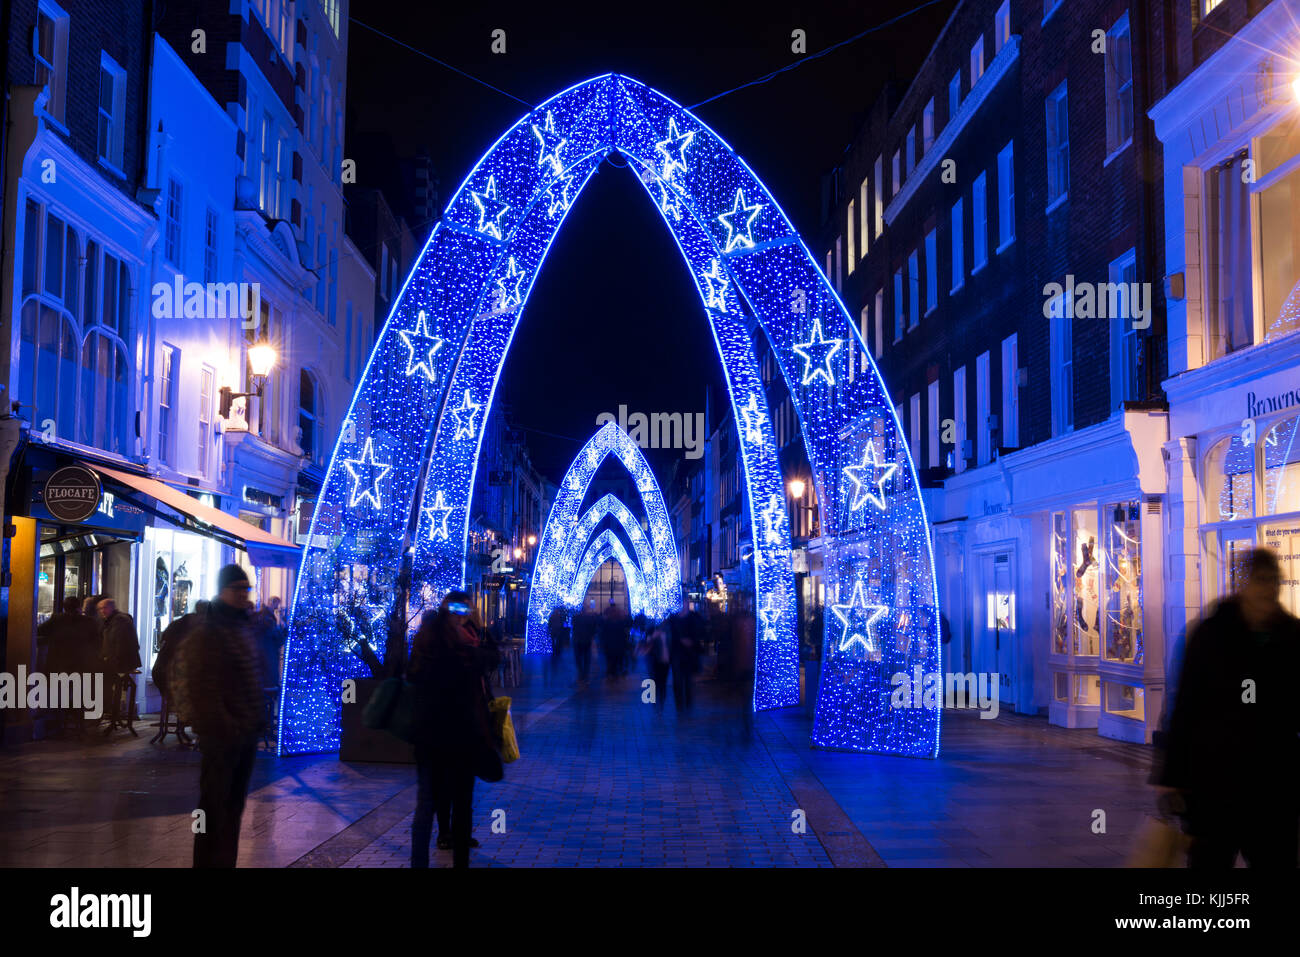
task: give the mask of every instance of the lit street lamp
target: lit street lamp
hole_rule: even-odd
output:
[[[248,348],[247,355],[255,390],[251,392],[234,393],[228,386],[223,386],[219,391],[219,413],[223,419],[229,417],[233,400],[237,398],[248,398],[255,395],[261,399],[266,379],[275,365],[277,358],[276,349],[266,342],[259,342]]]

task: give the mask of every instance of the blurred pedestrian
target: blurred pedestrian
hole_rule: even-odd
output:
[[[281,660],[281,651],[287,639],[287,633],[280,620],[279,612],[280,598],[272,597],[268,602],[250,615],[250,626],[263,658],[263,679],[269,688],[278,687],[282,673]]]
[[[1195,868],[1232,868],[1239,851],[1249,866],[1296,868],[1300,794],[1296,786],[1300,763],[1300,697],[1294,680],[1300,663],[1300,622],[1280,605],[1281,570],[1272,550],[1258,547],[1244,556],[1244,580],[1237,592],[1219,602],[1188,636],[1176,700],[1170,717],[1165,753],[1154,780],[1166,790],[1161,802],[1182,816],[1189,839],[1188,866]]]
[[[663,714],[668,693],[668,679],[670,667],[670,648],[671,640],[668,623],[664,622],[652,622],[646,626],[648,632],[640,645],[646,660],[649,674],[654,683],[655,709],[657,714]]]
[[[600,635],[603,653],[606,660],[607,677],[612,678],[619,677],[622,672],[622,661],[626,653],[628,634],[627,620],[619,606],[612,599],[607,607],[600,626]]]
[[[756,644],[755,645],[756,623],[753,613],[746,608],[739,611],[732,617],[729,640],[732,651],[732,684],[746,738],[751,737],[753,730],[753,702]]]
[[[115,601],[111,596],[100,596],[95,608],[102,621],[100,653],[104,663],[109,707],[105,711],[110,723],[105,733],[111,733],[115,723],[122,718],[123,707],[132,708],[130,704],[124,702],[129,684],[135,680],[133,676],[142,666],[139,648],[139,639],[133,619],[130,615],[117,609]],[[135,714],[124,716],[133,720]]]
[[[201,755],[199,808],[205,816],[205,829],[195,834],[193,864],[196,868],[236,866],[242,814],[255,762],[259,734],[266,721],[262,675],[263,659],[250,628],[251,588],[247,575],[239,565],[229,564],[218,571],[218,596],[197,619],[176,650],[168,686],[177,700],[177,713],[197,731]]]
[[[485,757],[496,753],[488,706],[490,696],[486,676],[498,666],[497,651],[486,639],[468,593],[455,591],[447,595],[435,613],[426,615],[414,640],[407,677],[415,689],[416,735],[414,739],[418,788],[417,806],[412,825],[411,867],[427,868],[435,811],[439,828],[437,848],[453,850],[453,867],[468,867],[470,848],[479,846],[471,834],[474,779]]]
[[[52,616],[37,629],[38,642],[46,646],[45,672],[49,675],[74,675],[93,674],[102,670],[98,662],[100,637],[97,625],[82,613],[83,601],[74,596],[64,598],[62,611]],[[84,731],[85,710],[66,707],[66,703],[56,712],[60,734],[72,730],[79,734]]]
[[[160,648],[151,670],[152,678],[164,701],[164,711],[170,711],[176,716],[178,740],[183,744],[190,744],[191,740],[184,730],[184,722],[177,709],[177,704],[172,691],[171,673],[180,646],[207,614],[210,604],[208,600],[198,600],[195,605],[195,610],[172,621],[161,635]]]
[[[548,619],[547,628],[551,644],[551,650],[548,669],[548,684],[555,682],[560,674],[563,656],[568,649],[569,641],[569,628],[566,609],[557,605],[552,611]]]
[[[573,641],[575,662],[578,682],[588,682],[590,673],[592,644],[595,638],[600,621],[595,609],[595,602],[593,599],[573,620]]]
[[[692,704],[692,684],[698,652],[698,630],[693,620],[691,611],[684,607],[670,618],[670,660],[675,707],[678,713],[689,712]]]

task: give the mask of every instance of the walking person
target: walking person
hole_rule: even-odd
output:
[[[628,636],[628,622],[620,607],[612,599],[606,609],[600,628],[602,648],[606,661],[607,678],[619,678],[623,673],[623,660],[627,650]]]
[[[427,868],[435,811],[439,825],[438,848],[453,850],[453,867],[468,867],[469,850],[479,844],[471,837],[474,778],[496,752],[488,706],[487,676],[498,666],[498,651],[486,636],[467,593],[449,592],[436,612],[426,615],[414,640],[407,676],[415,690],[416,734],[414,738],[418,788],[417,806],[412,825],[411,867]]]
[[[696,657],[698,653],[697,638],[697,629],[691,618],[692,613],[684,607],[669,619],[671,641],[670,648],[670,659],[675,707],[678,713],[690,712],[692,703],[692,680],[696,665]]]
[[[1184,817],[1184,829],[1191,838],[1187,866],[1194,868],[1232,868],[1239,851],[1250,867],[1296,868],[1300,794],[1296,789],[1300,763],[1300,698],[1293,680],[1300,663],[1300,620],[1287,613],[1280,603],[1281,569],[1273,551],[1257,547],[1244,557],[1244,582],[1235,593],[1219,602],[1189,634],[1176,698],[1170,717],[1164,757],[1154,782],[1167,789],[1161,801]]]
[[[569,643],[569,629],[566,610],[561,606],[556,606],[552,611],[548,619],[547,625],[548,633],[551,643],[551,652],[548,665],[548,684],[553,683],[557,680],[560,672],[563,655],[567,651]]]
[[[52,616],[37,629],[38,643],[46,647],[44,671],[51,676],[92,674],[97,671],[96,662],[98,655],[99,631],[96,625],[82,613],[82,600],[74,596],[64,598],[62,611]],[[60,735],[72,730],[79,735],[84,731],[85,709],[70,708],[66,701],[56,712]]]
[[[210,604],[209,600],[198,600],[195,605],[195,611],[186,614],[170,623],[161,635],[160,648],[152,667],[152,678],[162,697],[164,715],[159,717],[161,722],[168,711],[176,716],[176,736],[182,745],[190,746],[191,740],[184,730],[184,722],[179,712],[171,678],[172,669],[181,645],[207,613]]]
[[[647,631],[641,645],[654,687],[656,714],[663,715],[668,692],[668,679],[670,668],[670,649],[671,639],[667,621],[649,623],[645,626]]]
[[[730,668],[744,734],[747,740],[753,735],[753,700],[756,645],[756,620],[749,608],[742,608],[731,617],[728,641],[731,652]]]
[[[103,659],[110,700],[108,712],[109,725],[105,733],[110,733],[118,720],[122,718],[123,701],[130,682],[134,681],[132,675],[143,666],[139,650],[139,639],[133,619],[130,615],[117,609],[115,601],[111,596],[101,596],[95,608],[102,620],[101,641],[101,655]],[[134,720],[135,714],[126,714],[127,720]]]
[[[245,571],[236,564],[224,566],[218,574],[219,593],[178,647],[168,687],[177,699],[177,713],[197,731],[201,755],[199,809],[204,812],[206,828],[195,835],[193,865],[197,868],[236,866],[241,821],[265,715],[261,653],[252,634],[249,619],[251,586]]]
[[[595,611],[595,602],[593,599],[573,620],[573,644],[577,678],[580,683],[585,683],[589,680],[591,661],[591,649],[599,623],[599,618]]]

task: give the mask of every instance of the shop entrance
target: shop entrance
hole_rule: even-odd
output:
[[[1014,554],[1008,550],[978,554],[979,579],[971,666],[975,672],[998,675],[1000,707],[1010,708],[1016,700],[1015,672],[1016,610]]]

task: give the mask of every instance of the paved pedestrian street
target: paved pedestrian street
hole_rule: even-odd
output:
[[[801,708],[757,715],[748,736],[743,716],[724,686],[704,676],[696,684],[695,710],[678,715],[670,696],[662,715],[643,701],[639,674],[575,688],[568,677],[548,687],[540,662],[528,659],[526,686],[511,690],[522,755],[498,785],[476,784],[473,866],[511,867],[1038,866],[1121,865],[1152,801],[1149,748],[1046,725],[1046,719],[1002,714],[995,721],[956,711],[946,714],[939,760],[815,751],[808,747],[810,721]],[[119,730],[110,740],[33,742],[0,752],[0,867],[182,867],[191,863],[191,813],[197,793],[198,753],[148,743],[147,718],[137,740]],[[408,867],[410,821],[416,799],[412,766],[339,762],[333,754],[279,758],[264,752],[258,759],[241,835],[240,865],[270,867]],[[433,850],[433,864],[450,865],[450,853]]]

